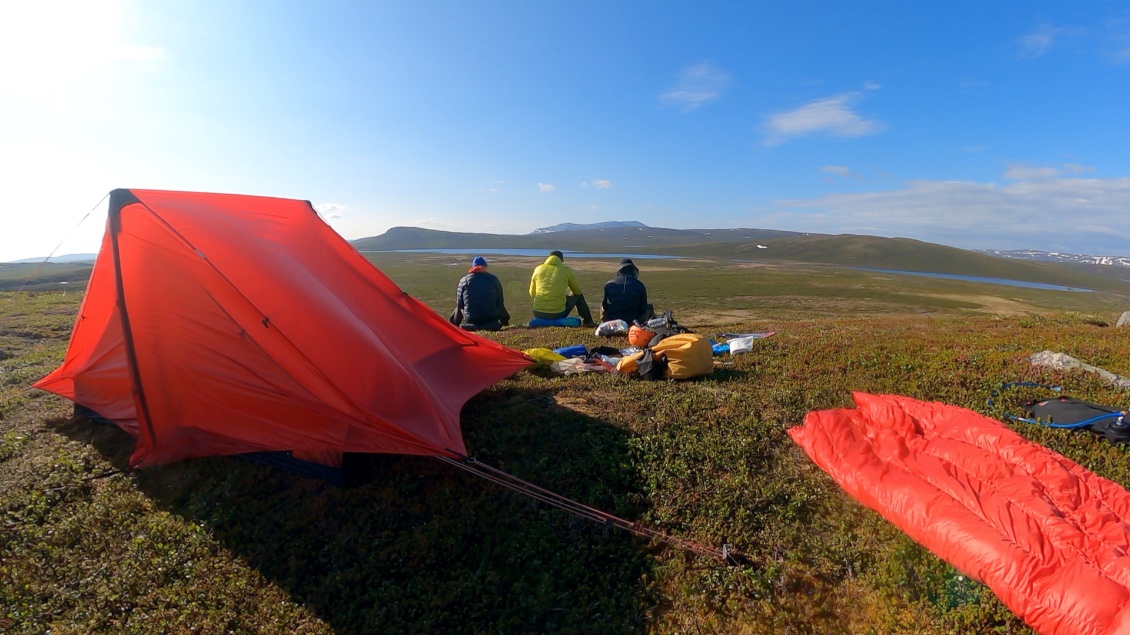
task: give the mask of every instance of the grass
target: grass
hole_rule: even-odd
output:
[[[61,361],[80,294],[0,294],[0,631],[16,633],[600,632],[605,633],[1029,633],[985,587],[970,581],[841,492],[785,435],[811,410],[849,406],[851,391],[887,392],[954,404],[999,416],[1032,392],[1018,389],[990,413],[985,399],[1003,381],[1029,380],[1062,384],[1066,393],[1100,403],[1125,404],[1127,397],[1089,375],[1052,373],[1028,366],[1027,355],[1050,348],[1124,375],[1130,374],[1130,329],[1110,329],[1127,300],[1114,295],[1050,292],[815,267],[726,267],[707,262],[647,263],[642,266],[653,300],[695,331],[776,330],[749,354],[727,359],[712,377],[681,383],[643,382],[610,374],[557,377],[522,372],[470,399],[461,416],[468,449],[482,461],[591,505],[704,545],[732,544],[748,557],[742,565],[727,567],[576,519],[426,458],[373,455],[352,466],[362,484],[344,490],[236,459],[207,458],[138,471],[124,469],[133,441],[115,428],[69,420],[70,403],[26,387]],[[445,314],[465,262],[424,255],[377,261],[403,288]],[[1080,433],[1015,424],[1015,430],[1120,483],[1130,485],[1129,451]],[[511,329],[492,336],[513,348],[605,343],[581,329]],[[491,266],[506,284],[511,312],[520,320],[529,308],[522,288],[533,259],[500,259]],[[583,288],[596,299],[615,262],[577,263]]]

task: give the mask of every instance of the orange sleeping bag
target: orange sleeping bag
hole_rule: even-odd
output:
[[[1109,635],[1130,632],[1130,496],[1122,486],[1091,473],[1074,462],[1009,430],[1001,423],[964,408],[894,396],[853,393],[858,408],[813,412],[788,432],[807,454],[854,498],[879,513],[924,546],[967,575],[988,585],[1006,606],[1040,634]]]

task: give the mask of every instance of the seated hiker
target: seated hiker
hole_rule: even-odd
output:
[[[630,258],[624,258],[620,263],[617,276],[605,284],[601,308],[601,323],[622,319],[630,325],[635,322],[644,323],[655,316],[653,306],[647,303],[647,292],[644,284],[638,280],[639,270]]]
[[[509,325],[510,316],[504,305],[503,287],[497,277],[487,271],[488,263],[482,256],[476,256],[468,273],[458,282],[456,307],[449,318],[450,322],[468,331],[483,330],[498,331],[501,327]]]
[[[575,307],[585,326],[595,326],[591,313],[575,275],[571,269],[563,264],[564,257],[561,251],[556,250],[551,252],[543,264],[537,266],[532,275],[528,294],[533,298],[533,313],[536,318],[551,319],[566,318]]]

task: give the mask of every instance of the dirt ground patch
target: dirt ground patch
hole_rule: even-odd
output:
[[[979,304],[981,308],[971,309],[981,313],[986,313],[1003,316],[1020,316],[1032,313],[1051,313],[1049,309],[1042,309],[1032,304],[1022,301],[985,295],[978,295],[974,296],[955,294],[931,294],[935,297]]]
[[[764,269],[775,270],[783,268],[779,264],[762,262],[752,262],[733,261],[726,263],[727,268],[742,269]]]
[[[681,324],[696,327],[716,326],[751,322],[761,319],[766,319],[765,312],[746,309],[727,309],[723,310],[698,311],[694,310],[678,312],[675,316],[676,320]]]

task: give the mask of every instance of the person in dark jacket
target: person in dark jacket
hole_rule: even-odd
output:
[[[639,271],[630,258],[621,260],[617,276],[605,284],[600,321],[605,322],[620,319],[630,324],[637,321],[642,323],[654,317],[654,309],[647,301],[647,292],[644,284],[638,280]]]
[[[481,256],[476,256],[468,273],[458,282],[456,307],[449,318],[450,322],[468,331],[485,330],[496,331],[509,324],[510,316],[504,305],[503,287],[497,277],[487,272],[488,262]]]

